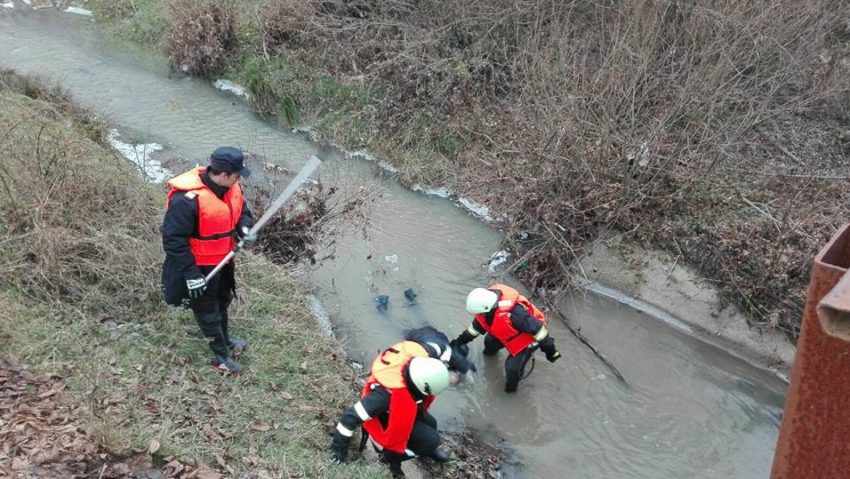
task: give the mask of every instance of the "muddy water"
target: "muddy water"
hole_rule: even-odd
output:
[[[552,366],[539,355],[534,372],[513,396],[503,394],[503,357],[482,359],[480,340],[471,347],[480,371],[475,382],[445,393],[434,406],[443,428],[470,425],[483,437],[507,448],[514,463],[504,471],[507,477],[657,478],[706,477],[767,478],[786,386],[773,377],[633,309],[604,299],[580,295],[566,300],[561,308],[625,375],[632,386],[625,389],[587,349],[572,338],[564,326],[554,320],[551,328],[565,357]],[[462,307],[466,291],[490,280],[486,264],[499,243],[498,235],[449,200],[401,189],[373,162],[334,159],[322,167],[324,180],[337,182],[344,192],[364,187],[377,192],[368,223],[339,229],[333,246],[322,252],[333,255],[311,273],[313,287],[353,359],[367,364],[373,353],[397,340],[405,329],[429,324],[456,335],[470,321]],[[209,83],[169,74],[162,58],[119,46],[100,36],[88,19],[58,12],[11,12],[0,8],[0,65],[59,79],[81,103],[108,114],[125,139],[164,144],[161,157],[201,158],[220,143],[245,146],[284,166],[297,167],[316,149],[309,142],[258,120],[242,102],[210,87]],[[376,311],[375,296],[390,296],[386,312]],[[419,295],[411,305],[402,293],[410,287]]]

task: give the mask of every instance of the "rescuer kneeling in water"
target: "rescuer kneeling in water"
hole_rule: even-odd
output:
[[[478,336],[486,333],[483,354],[487,356],[495,355],[503,347],[508,350],[509,355],[505,362],[506,377],[505,392],[515,392],[526,365],[538,347],[546,354],[547,361],[553,362],[562,357],[546,327],[547,321],[544,315],[526,298],[515,289],[503,284],[495,284],[487,288],[475,288],[469,293],[466,303],[466,310],[475,316],[472,325],[449,344],[454,349],[458,349]]]
[[[419,456],[428,457],[439,462],[446,462],[450,456],[440,446],[441,440],[437,428],[437,420],[427,412],[436,395],[446,389],[450,382],[449,370],[442,360],[430,356],[426,347],[414,341],[407,340],[396,344],[379,354],[373,362],[370,374],[362,391],[360,401],[345,410],[341,415],[332,444],[333,459],[340,463],[346,460],[350,442],[356,428],[360,423],[371,439],[375,447],[382,454],[382,460],[388,463],[393,478],[405,478],[400,462]]]

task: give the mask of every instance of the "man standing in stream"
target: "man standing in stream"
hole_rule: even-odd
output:
[[[550,362],[555,362],[561,355],[547,329],[547,322],[544,314],[514,288],[503,284],[495,284],[485,288],[475,288],[467,295],[466,310],[475,317],[471,325],[449,344],[455,350],[481,335],[485,334],[483,355],[492,357],[502,348],[506,348],[509,354],[505,362],[506,379],[505,391],[509,393],[515,392],[526,365],[538,348],[542,350]]]
[[[209,166],[194,168],[170,180],[166,211],[162,231],[163,246],[166,256],[163,266],[162,279],[165,300],[168,304],[177,306],[188,303],[202,332],[207,339],[213,354],[213,366],[236,374],[244,368],[232,356],[240,354],[247,346],[246,342],[228,335],[228,308],[233,298],[236,286],[234,273],[236,264],[232,260],[207,282],[205,278],[235,246],[238,236],[250,242],[257,238],[246,236],[255,222],[245,201],[239,180],[250,175],[250,170],[243,165],[244,155],[240,149],[232,147],[220,147],[211,154]]]

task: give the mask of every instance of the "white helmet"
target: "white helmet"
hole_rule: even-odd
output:
[[[495,308],[498,300],[498,295],[493,291],[483,288],[475,288],[468,294],[466,302],[466,308],[469,313],[474,314],[480,314],[489,312]]]
[[[417,356],[410,361],[408,369],[410,378],[418,390],[424,394],[429,395],[437,395],[448,387],[449,383],[449,373],[444,363],[438,359],[421,356]]]

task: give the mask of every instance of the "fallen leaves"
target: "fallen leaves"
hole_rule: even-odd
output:
[[[0,445],[0,475],[19,478],[42,477],[83,477],[93,465],[100,462],[97,445],[79,426],[77,413],[60,394],[66,388],[62,381],[54,377],[31,374],[15,359],[5,359],[0,362]]]
[[[249,425],[250,429],[256,431],[260,432],[264,432],[270,430],[271,428],[272,427],[264,423],[257,421],[252,421]]]
[[[159,440],[151,438],[145,450],[131,449],[129,457],[119,461],[100,449],[95,440],[87,434],[80,423],[82,410],[63,394],[66,385],[57,377],[31,374],[15,359],[5,359],[0,362],[0,477],[19,479],[70,479],[96,477],[103,479],[133,478],[138,479],[221,479],[223,474],[199,461],[183,458],[166,457],[162,468],[154,467],[151,456],[162,449]],[[236,471],[219,458],[219,465],[231,475]],[[207,425],[209,434],[217,438],[226,435],[218,430],[214,430]]]

